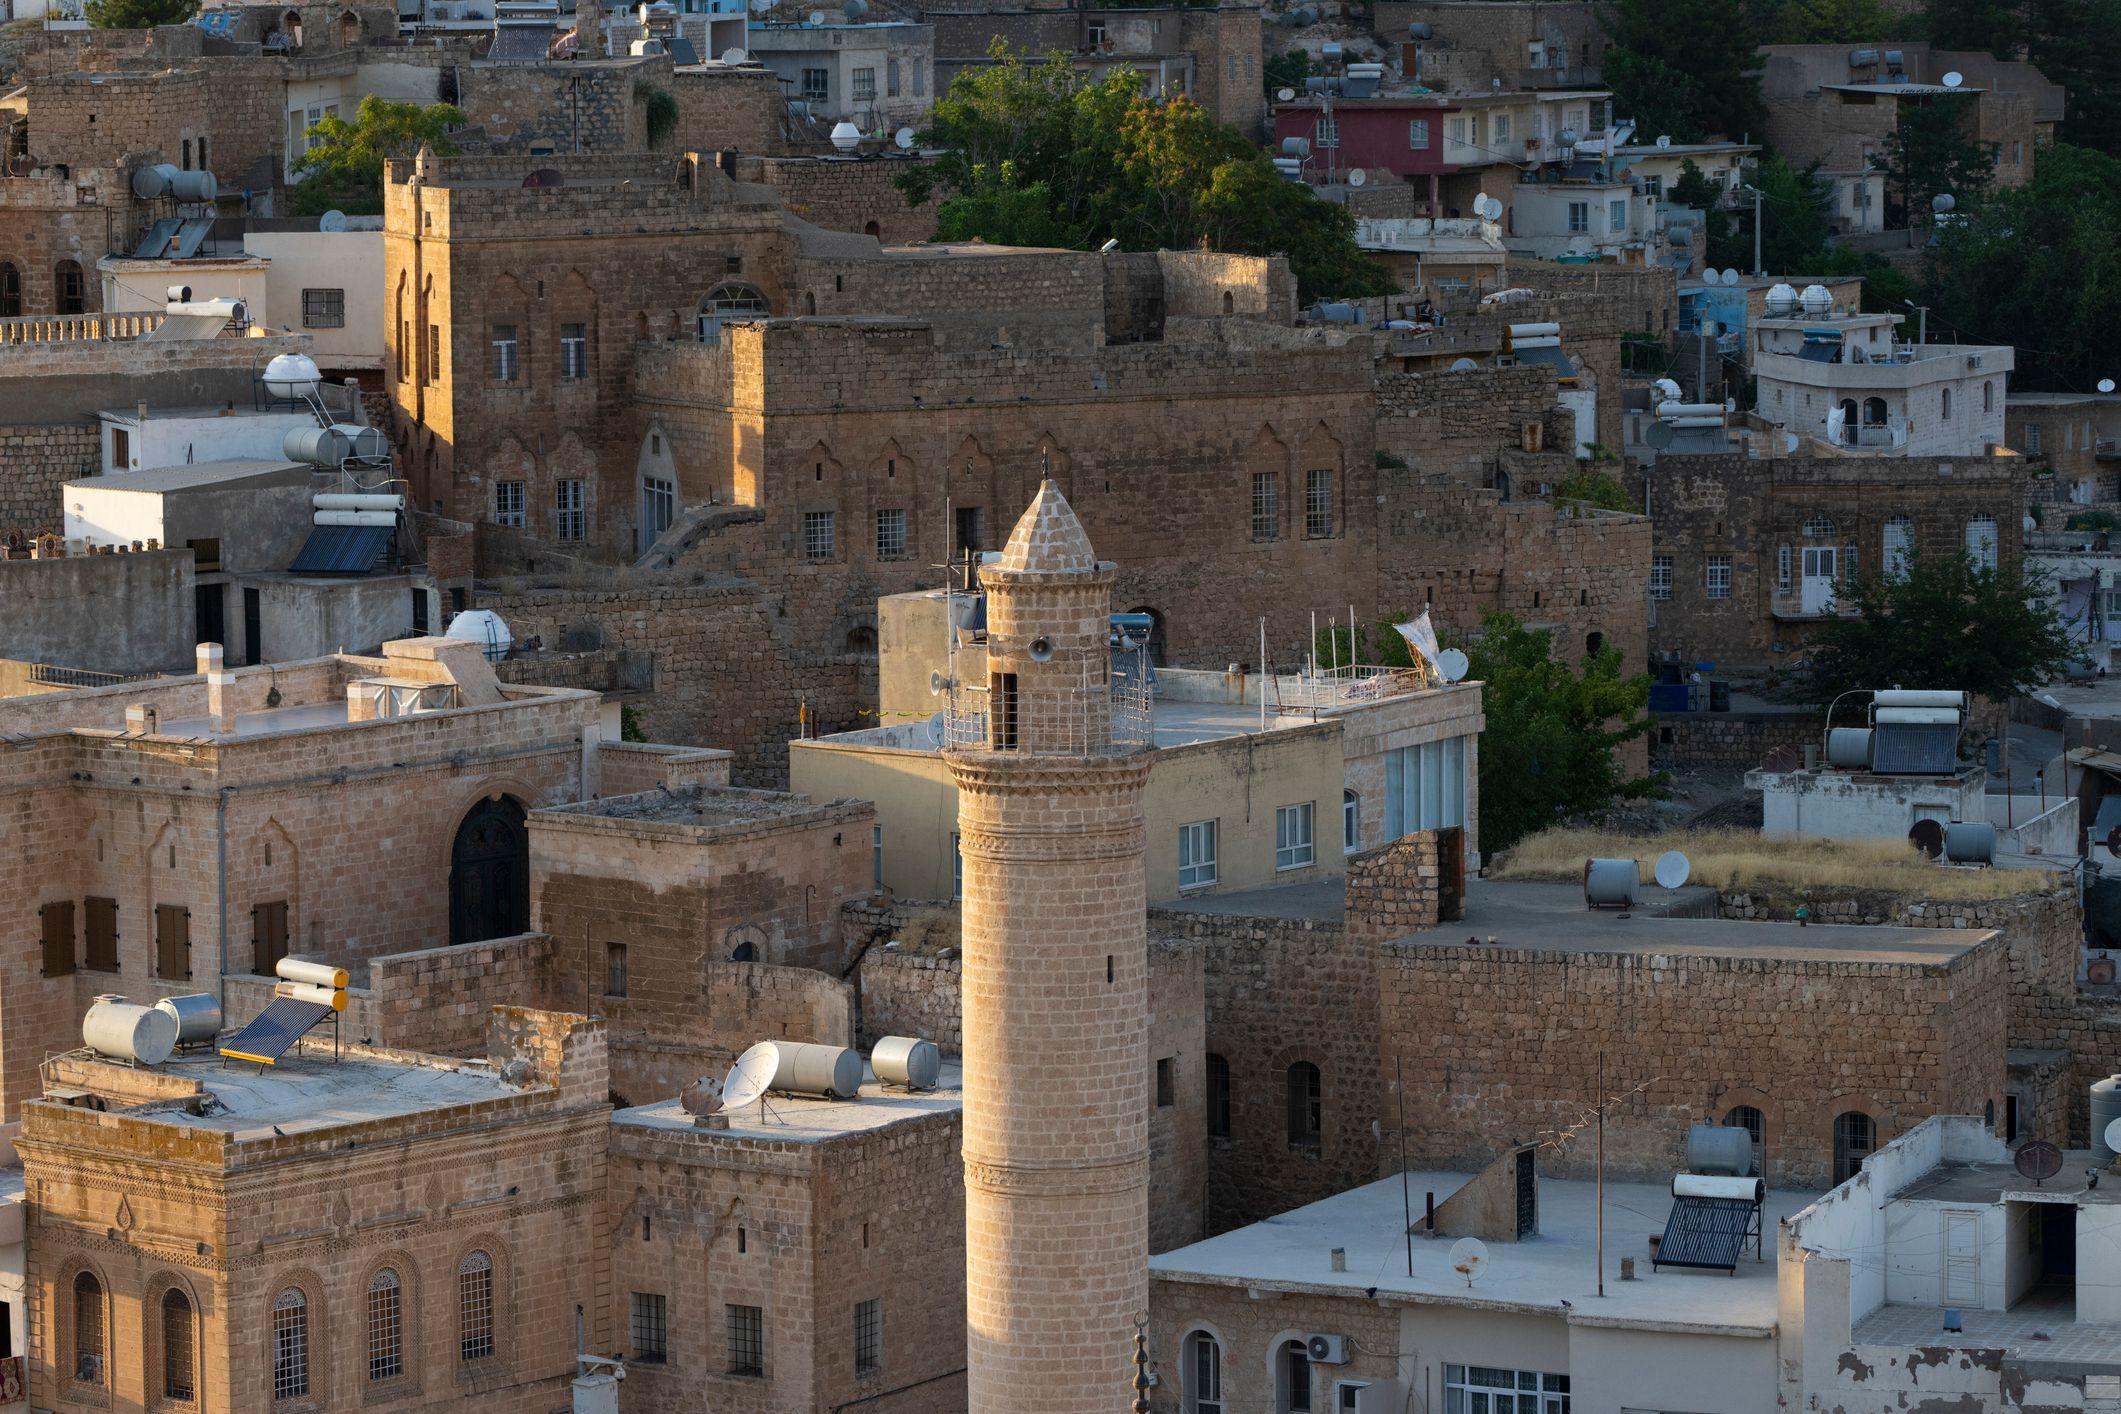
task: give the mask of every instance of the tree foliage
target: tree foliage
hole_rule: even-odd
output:
[[[1761,7],[1755,18],[1764,43],[1787,44],[1831,43],[1836,44],[1871,44],[1891,39],[1898,26],[1898,16],[1880,0],[1781,0]]]
[[[161,25],[183,24],[191,20],[198,10],[198,0],[87,0],[84,11],[92,27],[98,28],[143,29]]]
[[[1900,226],[1928,221],[1933,197],[1946,192],[1961,201],[1976,195],[1992,181],[1997,150],[1996,144],[1981,142],[1970,135],[1975,99],[1970,95],[1941,96],[1923,104],[1898,104],[1899,120],[1884,139],[1884,151],[1873,158],[1873,166],[1886,175],[1888,225]]]
[[[2121,50],[2121,7],[2112,0],[1926,0],[1920,13],[1922,34],[1940,47],[1988,52],[2001,60],[2025,56],[2044,77],[2063,86],[2067,102],[2059,139],[2121,157],[2121,74],[2112,57]]]
[[[899,188],[916,205],[939,192],[938,238],[1093,248],[1112,238],[1125,250],[1208,248],[1242,254],[1286,254],[1304,299],[1386,293],[1392,286],[1388,274],[1354,245],[1354,220],[1342,207],[1321,201],[1305,186],[1282,179],[1265,152],[1185,98],[1160,103],[1142,97],[1138,75],[1122,68],[1095,82],[1077,73],[1063,55],[1032,65],[997,41],[990,65],[963,73],[937,102],[921,142],[945,150],[941,158],[900,175]]]
[[[1758,136],[1765,128],[1755,22],[1741,0],[1612,0],[1600,14],[1608,39],[1602,74],[1614,97],[1615,111],[1636,118],[1641,133],[1670,135],[1676,140],[1697,140],[1718,135],[1739,138],[1748,133]]]
[[[389,102],[372,95],[363,99],[352,121],[329,114],[306,132],[316,143],[296,159],[293,204],[297,215],[317,215],[334,208],[350,214],[379,214],[383,211],[382,188],[384,161],[412,157],[423,144],[446,157],[456,151],[449,134],[464,124],[464,115],[452,105]]]
[[[1855,616],[1834,618],[1827,626],[1812,659],[1813,685],[1823,702],[1846,690],[1897,686],[1964,690],[1997,701],[2028,692],[2054,679],[2078,652],[2059,618],[2031,585],[1976,564],[1964,552],[1943,556],[1913,556],[1899,575],[1871,573],[1857,577],[1842,603]]]
[[[651,150],[660,150],[675,131],[680,118],[679,104],[668,90],[641,81],[635,85],[635,98],[643,103],[645,132],[648,146]]]

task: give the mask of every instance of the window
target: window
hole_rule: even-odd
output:
[[[875,534],[875,552],[878,559],[895,559],[904,557],[907,552],[907,512],[903,509],[884,509],[876,511]]]
[[[1964,534],[1966,553],[1977,568],[1993,571],[1997,567],[1998,551],[1998,532],[1996,520],[1986,515],[1968,520]]]
[[[1882,567],[1887,577],[1895,580],[1904,579],[1912,552],[1912,521],[1906,517],[1895,517],[1886,521],[1883,531]]]
[[[1659,175],[1651,175],[1643,178],[1643,191],[1647,200],[1654,202],[1662,200],[1663,196],[1663,177]]]
[[[1752,1175],[1764,1176],[1764,1116],[1758,1108],[1750,1105],[1741,1105],[1733,1108],[1724,1115],[1723,1123],[1730,1127],[1741,1127],[1747,1130],[1752,1144]]]
[[[871,1299],[855,1303],[853,1312],[854,1326],[854,1354],[855,1372],[858,1377],[874,1374],[880,1367],[881,1343],[881,1313],[879,1300]]]
[[[1573,233],[1586,233],[1589,229],[1588,202],[1570,202],[1568,206],[1568,232]]]
[[[1948,423],[1952,417],[1952,397],[1950,388],[1940,389],[1940,415],[1942,420]]]
[[[118,902],[110,898],[91,897],[84,900],[86,942],[85,965],[89,970],[112,971],[120,970],[116,951]]]
[[[1314,469],[1306,472],[1305,503],[1305,535],[1311,538],[1323,538],[1333,536],[1335,529],[1333,498],[1333,472],[1327,469]]]
[[[1465,737],[1452,737],[1439,741],[1395,749],[1385,754],[1385,839],[1397,839],[1416,831],[1465,824]]]
[[[114,426],[111,430],[111,471],[127,470],[131,465],[130,450],[130,433],[128,429]]]
[[[1982,411],[1984,415],[1992,414],[1994,410],[1994,384],[1992,380],[1985,380],[1982,389]]]
[[[1707,597],[1711,599],[1730,599],[1732,591],[1733,569],[1732,556],[1728,554],[1711,554],[1706,557],[1705,578]]]
[[[587,325],[582,323],[562,324],[560,331],[560,375],[563,381],[578,381],[586,377]]]
[[[606,948],[606,971],[605,996],[622,998],[628,995],[628,945],[621,943],[607,943]]]
[[[726,281],[710,290],[696,309],[696,335],[700,342],[718,343],[721,327],[730,321],[764,316],[771,312],[764,295],[753,286],[738,281]]]
[[[1334,1383],[1333,1408],[1336,1414],[1351,1414],[1358,1409],[1358,1391],[1369,1387],[1367,1382],[1341,1380]]]
[[[984,550],[984,508],[972,506],[961,506],[954,509],[954,543],[952,553],[954,558],[962,555],[969,551],[976,554]]]
[[[1447,142],[1453,145],[1464,145],[1467,141],[1467,120],[1463,117],[1452,117],[1445,120]]]
[[[1321,1074],[1317,1065],[1301,1061],[1289,1066],[1287,1073],[1288,1144],[1293,1148],[1314,1149],[1320,1147],[1322,1130],[1322,1103]]]
[[[1429,148],[1431,144],[1430,120],[1424,118],[1408,120],[1408,138],[1410,150],[1423,150]]]
[[[876,75],[874,67],[858,67],[851,70],[851,99],[857,103],[875,102],[876,97]]]
[[[55,313],[62,315],[86,313],[85,282],[81,266],[73,260],[62,260],[55,266]]]
[[[77,1274],[73,1284],[74,1316],[74,1380],[79,1383],[99,1386],[104,1383],[105,1323],[103,1290],[99,1278],[93,1273],[85,1270]]]
[[[162,1332],[163,1398],[175,1402],[190,1403],[196,1395],[193,1309],[184,1291],[172,1288],[164,1292],[161,1304]]]
[[[398,1378],[404,1371],[402,1333],[402,1299],[400,1278],[392,1268],[382,1268],[373,1275],[368,1285],[366,1317],[367,1321],[368,1377],[372,1382]]]
[[[1207,1332],[1197,1331],[1187,1337],[1181,1377],[1187,1398],[1186,1406],[1187,1414],[1224,1414],[1221,1372],[1222,1357],[1219,1342]]]
[[[1096,50],[1102,48],[1106,35],[1106,28],[1102,23],[1092,22],[1086,26],[1087,42],[1088,49]]]
[[[1017,675],[1013,673],[991,673],[989,688],[989,703],[990,719],[989,742],[994,750],[1016,750],[1019,744]]]
[[[1343,831],[1343,854],[1354,854],[1359,846],[1360,796],[1352,790],[1344,790],[1342,807]]]
[[[309,1362],[309,1327],[306,1295],[298,1288],[291,1287],[280,1291],[272,1307],[272,1326],[274,1346],[273,1389],[275,1401],[305,1398],[310,1394]]]
[[[1179,884],[1181,888],[1202,887],[1214,884],[1217,878],[1216,847],[1217,822],[1212,820],[1183,824],[1179,828]]]
[[[22,310],[21,277],[18,268],[11,263],[0,261],[0,318],[21,318]]]
[[[1626,233],[1628,227],[1628,201],[1624,198],[1609,200],[1609,233],[1616,234]]]
[[[810,511],[803,514],[803,535],[804,555],[807,560],[819,561],[832,559],[835,551],[835,534],[834,511]]]
[[[189,933],[190,909],[181,905],[168,904],[155,906],[156,976],[165,979],[180,980],[191,976],[189,961]]]
[[[674,521],[676,495],[674,482],[666,478],[644,477],[641,487],[641,537],[643,550],[660,537]]]
[[[50,977],[72,975],[76,966],[74,906],[70,900],[45,904],[39,909],[43,975]]]
[[[1860,1172],[1865,1159],[1875,1149],[1876,1137],[1875,1125],[1871,1117],[1862,1112],[1850,1111],[1836,1116],[1834,1123],[1833,1180],[1837,1185],[1847,1181]]]
[[[915,98],[925,97],[926,75],[926,69],[924,64],[917,59],[912,67],[912,91]]]
[[[963,858],[961,848],[961,836],[957,831],[951,834],[952,868],[951,896],[952,901],[962,900],[964,879],[963,874]]]
[[[516,325],[497,324],[492,327],[490,342],[492,353],[491,373],[494,381],[503,383],[514,382],[519,374],[519,350]]]
[[[554,534],[556,539],[563,541],[582,541],[585,537],[585,483],[581,479],[563,478],[555,481],[554,520]]]
[[[495,502],[494,518],[497,524],[520,529],[526,525],[526,499],[524,481],[497,481],[494,488]]]
[[[726,1309],[728,1349],[728,1374],[754,1376],[763,1376],[763,1313],[761,1307],[745,1305],[728,1305]]]
[[[887,58],[887,98],[897,98],[901,96],[901,64],[897,58]]]
[[[633,1292],[631,1296],[631,1344],[634,1359],[644,1363],[662,1364],[667,1358],[666,1297],[661,1294]]]
[[[1208,1138],[1228,1138],[1230,1133],[1230,1071],[1227,1059],[1220,1054],[1208,1053],[1205,1059],[1206,1121]]]
[[[829,99],[829,71],[824,68],[813,68],[807,67],[802,70],[801,83],[803,100],[814,103],[823,103]]]
[[[342,328],[345,324],[345,293],[343,289],[303,289],[302,294],[302,320],[305,328]]]
[[[422,382],[429,382],[438,378],[442,368],[441,343],[441,330],[439,325],[431,323],[428,327],[428,358]]]
[[[884,840],[883,825],[877,824],[872,826],[872,889],[880,893],[884,887]]]
[[[1314,805],[1311,801],[1278,808],[1276,814],[1276,869],[1282,870],[1306,867],[1314,862],[1313,834]]]
[[[1806,538],[1831,538],[1836,534],[1834,522],[1823,516],[1814,514],[1803,523],[1801,533]]]
[[[1320,148],[1338,148],[1338,131],[1337,118],[1329,114],[1322,114],[1318,120],[1316,127],[1315,145]]]
[[[1277,1365],[1276,1378],[1279,1409],[1286,1414],[1308,1414],[1313,1409],[1311,1370],[1306,1344],[1301,1340],[1291,1340],[1283,1346]]]
[[[1253,541],[1272,541],[1279,537],[1279,476],[1275,472],[1254,473],[1252,478],[1251,531]]]
[[[1518,1414],[1570,1414],[1570,1376],[1476,1366],[1444,1365],[1445,1414],[1471,1414],[1475,1411],[1514,1411]]]
[[[458,1276],[458,1315],[460,1360],[468,1362],[492,1357],[495,1350],[493,1259],[483,1251],[473,1251],[461,1260]]]
[[[1674,558],[1669,555],[1655,555],[1652,559],[1649,581],[1649,593],[1653,600],[1665,601],[1673,598],[1674,573]]]
[[[258,904],[252,908],[253,938],[253,972],[262,976],[276,976],[277,963],[288,954],[287,902],[281,900]]]
[[[1792,547],[1788,544],[1778,545],[1777,560],[1777,594],[1786,595],[1792,591],[1793,561]]]
[[[1508,141],[1511,131],[1511,122],[1510,115],[1506,113],[1497,113],[1491,116],[1491,138],[1494,144],[1498,146]]]
[[[2028,424],[2024,430],[2024,450],[2030,454],[2039,454],[2042,450],[2042,427],[2036,424]],[[0,304],[4,304],[4,283],[8,273],[7,269],[0,267]],[[4,308],[0,308],[0,313],[4,313]]]
[[[1175,1104],[1175,1057],[1165,1057],[1156,1059],[1154,1080],[1155,1088],[1155,1107],[1168,1108]]]

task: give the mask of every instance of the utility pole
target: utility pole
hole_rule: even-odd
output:
[[[1754,251],[1753,272],[1756,277],[1764,275],[1762,247],[1762,221],[1764,192],[1755,186],[1752,190],[1754,197]]]

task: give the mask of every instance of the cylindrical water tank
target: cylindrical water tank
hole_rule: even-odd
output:
[[[445,637],[480,643],[490,661],[506,657],[512,642],[512,635],[504,620],[492,610],[465,610],[454,616],[444,630]]]
[[[180,170],[175,164],[159,163],[135,169],[131,179],[131,185],[134,196],[141,200],[154,200],[170,195],[176,179],[180,174]]]
[[[1685,1147],[1686,1171],[1695,1175],[1745,1176],[1752,1171],[1753,1147],[1750,1133],[1745,1127],[1697,1123],[1689,1127]]]
[[[1842,769],[1866,769],[1870,763],[1870,745],[1871,733],[1868,728],[1832,728],[1828,733],[1826,745],[1827,764],[1831,767]]]
[[[1882,707],[1948,707],[1964,712],[1968,704],[1968,694],[1963,691],[1902,689],[1880,689],[1873,694],[1874,705]]]
[[[1995,858],[1996,828],[1988,821],[1949,822],[1944,829],[1944,852],[1947,862],[1965,864],[1991,864]]]
[[[84,1017],[82,1032],[85,1043],[99,1054],[153,1066],[167,1060],[177,1042],[178,1022],[174,1015],[153,1007],[137,1005],[114,996],[99,997]]]
[[[1584,876],[1584,889],[1587,905],[1593,908],[1628,907],[1637,901],[1640,876],[1638,862],[1632,859],[1593,859],[1586,861]]]
[[[1353,305],[1343,302],[1324,302],[1315,306],[1312,312],[1315,318],[1324,323],[1353,324],[1358,322],[1357,311]]]
[[[1512,323],[1508,328],[1513,341],[1520,341],[1527,338],[1536,337],[1559,336],[1561,326],[1556,322],[1542,322]]]
[[[342,989],[304,982],[286,982],[275,988],[276,995],[298,1001],[304,1001],[328,1006],[334,1011],[344,1012],[348,1003],[347,993]]]
[[[1308,156],[1311,144],[1307,138],[1297,135],[1292,135],[1284,138],[1281,145],[1281,151],[1284,156],[1298,158]]]
[[[1764,1182],[1758,1177],[1739,1175],[1707,1174],[1688,1172],[1675,1175],[1670,1188],[1674,1197],[1722,1198],[1758,1203],[1764,1198]],[[1738,1130],[1739,1138],[1750,1140],[1744,1130]]]
[[[1722,403],[1691,403],[1665,399],[1658,404],[1656,414],[1660,419],[1713,417],[1719,425],[1727,414]]]
[[[394,512],[403,509],[405,499],[402,495],[382,493],[321,493],[313,496],[313,508],[318,511],[381,511]]]
[[[350,445],[337,429],[311,426],[290,429],[283,439],[283,456],[288,460],[323,467],[339,467],[350,453]]]
[[[817,1044],[781,1041],[762,1043],[771,1047],[777,1063],[768,1089],[777,1093],[815,1095],[838,1099],[854,1098],[859,1092],[863,1069],[860,1055],[852,1049]]]
[[[2096,1166],[2107,1166],[2117,1159],[2116,1151],[2107,1144],[2105,1135],[2112,1123],[2121,1117],[2121,1074],[2116,1074],[2092,1084],[2090,1088],[2090,1145]]]
[[[177,1024],[176,1044],[192,1044],[213,1039],[221,1029],[222,1013],[218,998],[209,992],[164,997],[155,1004],[156,1009],[168,1013]]]
[[[1886,706],[1877,708],[1873,714],[1874,722],[1881,725],[1956,725],[1961,719],[1961,714],[1957,708],[1933,706]]]
[[[389,441],[385,433],[379,428],[357,424],[337,423],[331,429],[347,442],[352,456],[372,460],[387,459],[390,451]]]
[[[166,287],[166,300],[170,303],[188,303],[192,300],[193,292],[191,286],[179,284]]]
[[[217,194],[217,183],[213,173],[201,170],[180,171],[171,180],[169,194],[176,200],[186,202],[212,202]]]
[[[940,1077],[940,1052],[932,1042],[914,1037],[888,1036],[878,1041],[871,1051],[870,1064],[879,1081],[901,1085],[918,1090],[934,1090]]]
[[[396,525],[397,515],[395,511],[364,510],[326,510],[320,509],[313,512],[313,524],[320,526],[388,527]]]
[[[343,988],[348,985],[349,975],[346,969],[329,964],[293,957],[282,957],[275,965],[276,975],[284,981],[309,984],[329,988]]]

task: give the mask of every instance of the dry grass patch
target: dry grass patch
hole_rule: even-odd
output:
[[[1554,829],[1526,838],[1491,866],[1492,877],[1523,880],[1579,880],[1587,858],[1636,858],[1644,881],[1650,882],[1655,859],[1669,849],[1684,852],[1691,863],[1691,883],[1712,885],[1725,894],[1775,886],[1828,892],[1859,891],[1895,893],[1949,901],[1989,900],[2044,890],[2052,881],[2047,874],[2013,870],[1953,868],[1935,864],[1906,842],[1887,840],[1771,840],[1754,831],[1709,829],[1676,831],[1654,836],[1635,836],[1588,829]]]

